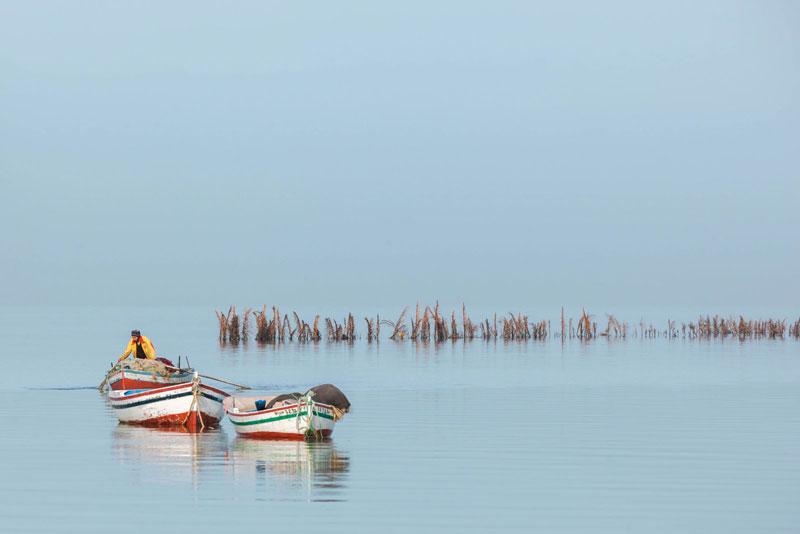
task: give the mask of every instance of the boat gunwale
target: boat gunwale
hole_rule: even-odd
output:
[[[112,396],[112,393],[109,393],[109,401],[114,402],[123,402],[128,400],[140,398],[143,396],[152,395],[156,395],[161,393],[165,393],[183,388],[191,388],[194,384],[191,382],[187,382],[174,385],[171,385],[164,387],[148,389],[139,393],[125,396],[124,392],[129,390],[114,390],[114,393],[121,392],[117,394],[119,396]],[[203,388],[208,389],[223,396],[223,400],[231,395],[224,391],[201,382],[200,387]]]
[[[237,412],[232,412],[226,406],[225,410],[228,415],[234,417],[246,417],[260,415],[282,410],[291,409],[297,407],[299,411],[300,403],[297,403],[286,406],[257,411]],[[321,407],[333,411],[333,406],[328,404],[313,402],[313,407]]]

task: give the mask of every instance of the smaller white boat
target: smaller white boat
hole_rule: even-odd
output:
[[[202,383],[199,377],[195,372],[192,382],[151,389],[109,390],[109,401],[120,422],[152,426],[184,426],[190,431],[217,426],[224,414],[223,402],[230,394]]]
[[[229,396],[224,401],[225,410],[238,435],[251,438],[285,440],[312,440],[327,439],[331,437],[336,422],[342,418],[350,409],[350,403],[341,391],[330,383],[310,389],[306,394],[293,394],[254,396]]]

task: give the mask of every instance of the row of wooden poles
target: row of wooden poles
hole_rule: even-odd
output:
[[[712,339],[720,338],[759,339],[763,338],[782,339],[787,336],[800,339],[800,319],[790,324],[784,319],[749,320],[742,317],[700,316],[696,322],[680,323],[668,319],[666,330],[640,320],[637,326],[622,322],[612,315],[606,314],[605,325],[598,326],[597,320],[584,309],[578,318],[566,317],[562,307],[559,330],[553,332],[549,319],[531,323],[527,315],[511,313],[474,322],[467,313],[466,306],[462,304],[460,325],[453,310],[449,315],[441,313],[438,301],[433,307],[416,305],[414,317],[407,317],[408,307],[404,308],[396,321],[381,319],[379,315],[374,318],[364,317],[365,326],[364,339],[370,342],[380,340],[382,326],[388,327],[390,340],[435,341],[485,339],[519,340],[576,339],[587,341],[600,338],[660,338]],[[259,343],[277,343],[289,341],[321,341],[320,314],[307,323],[295,312],[281,315],[280,308],[273,306],[269,311],[265,304],[260,311],[247,308],[240,318],[235,306],[231,306],[227,313],[216,311],[219,324],[219,339],[222,344],[246,342],[252,336]],[[356,320],[351,313],[341,321],[325,317],[324,338],[331,342],[352,341],[359,338],[356,329]]]

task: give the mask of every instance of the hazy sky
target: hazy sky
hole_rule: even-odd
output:
[[[295,2],[32,2],[0,1],[0,304],[312,304],[359,305],[411,303],[418,298],[489,305],[628,304],[797,306],[800,294],[800,3],[791,1],[713,2]]]

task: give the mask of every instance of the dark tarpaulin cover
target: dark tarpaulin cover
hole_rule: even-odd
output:
[[[314,402],[331,405],[345,412],[349,411],[351,405],[349,400],[339,388],[331,384],[323,384],[311,388],[307,391],[314,392],[313,399]]]

